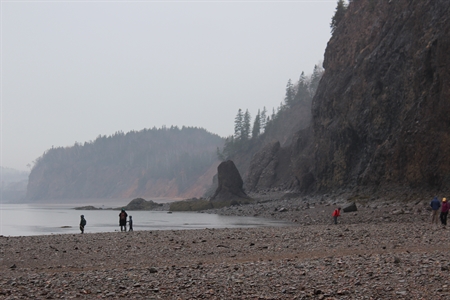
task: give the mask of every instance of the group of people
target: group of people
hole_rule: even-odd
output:
[[[444,228],[447,224],[447,219],[450,208],[450,204],[448,203],[446,198],[442,198],[442,201],[439,200],[437,196],[435,196],[432,200],[430,204],[432,211],[431,223],[434,224],[438,224],[438,219],[440,219],[442,225]]]
[[[123,208],[119,214],[119,223],[121,231],[127,231],[126,223],[128,222],[129,224],[129,231],[133,231],[133,223],[132,216],[129,216],[129,221],[127,221],[127,217],[128,215]]]
[[[447,219],[450,208],[450,204],[448,203],[446,198],[442,198],[442,201],[439,200],[437,196],[435,196],[430,204],[432,210],[432,214],[431,223],[437,225],[439,218],[443,227],[447,226]],[[129,225],[129,231],[133,231],[133,223],[132,216],[129,216],[129,220],[127,221],[128,214],[126,212],[123,208],[119,214],[119,223],[121,231],[127,231],[127,222]],[[334,220],[334,224],[337,224],[337,220],[340,215],[341,210],[340,206],[333,211],[332,216]],[[86,226],[87,222],[84,216],[85,215],[81,215],[80,225],[80,229],[81,233],[84,233],[84,227]]]
[[[432,224],[438,224],[439,219],[441,223],[444,228],[446,227],[447,223],[448,214],[450,210],[450,204],[448,203],[446,198],[442,198],[442,201],[439,200],[437,196],[435,196],[432,200],[430,204],[432,210],[431,223]],[[334,220],[334,224],[337,224],[337,220],[340,215],[341,208],[339,207],[333,211],[332,215]]]
[[[129,220],[127,221],[128,214],[126,212],[123,208],[119,214],[119,220],[120,230],[126,232],[127,230],[127,222],[129,226],[129,230],[127,231],[133,231],[133,223],[132,216],[129,216]],[[82,234],[84,233],[84,229],[87,223],[86,219],[85,219],[84,215],[81,215],[80,218],[80,223],[79,227]]]

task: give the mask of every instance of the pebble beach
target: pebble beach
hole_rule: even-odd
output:
[[[137,299],[450,299],[450,230],[430,223],[427,201],[419,202],[395,203],[381,200],[359,205],[357,212],[343,213],[337,225],[332,224],[331,213],[338,203],[291,200],[268,200],[255,204],[205,212],[227,215],[245,215],[260,216],[289,221],[289,226],[255,228],[142,231],[101,233],[90,233],[87,226],[85,234],[72,234],[14,237],[0,237],[0,299],[116,299],[120,298]]]

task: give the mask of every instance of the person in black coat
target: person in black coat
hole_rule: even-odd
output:
[[[126,229],[127,216],[128,216],[124,209],[122,209],[119,215],[119,226],[120,224],[121,231],[126,231],[124,232],[128,231]]]
[[[84,229],[87,223],[86,218],[85,220],[84,215],[81,215],[80,218],[81,218],[80,223],[80,230],[82,234],[84,233]]]

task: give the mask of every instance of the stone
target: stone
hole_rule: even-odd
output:
[[[343,210],[344,213],[350,212],[354,212],[358,210],[357,209],[356,202],[355,204],[354,202],[344,207]]]
[[[218,167],[218,187],[216,191],[210,200],[214,208],[220,207],[244,204],[252,202],[252,199],[244,192],[243,187],[243,181],[233,161],[229,160],[221,163]]]

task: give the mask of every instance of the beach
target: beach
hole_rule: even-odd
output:
[[[430,224],[427,201],[393,203],[381,200],[359,205],[357,212],[343,213],[337,225],[332,224],[331,213],[336,204],[329,201],[267,200],[248,206],[226,208],[209,213],[252,215],[257,214],[290,221],[292,225],[284,227],[143,231],[14,237],[0,237],[0,299],[68,299],[73,298],[90,299],[103,298],[158,299],[450,299],[449,281],[450,230]]]

